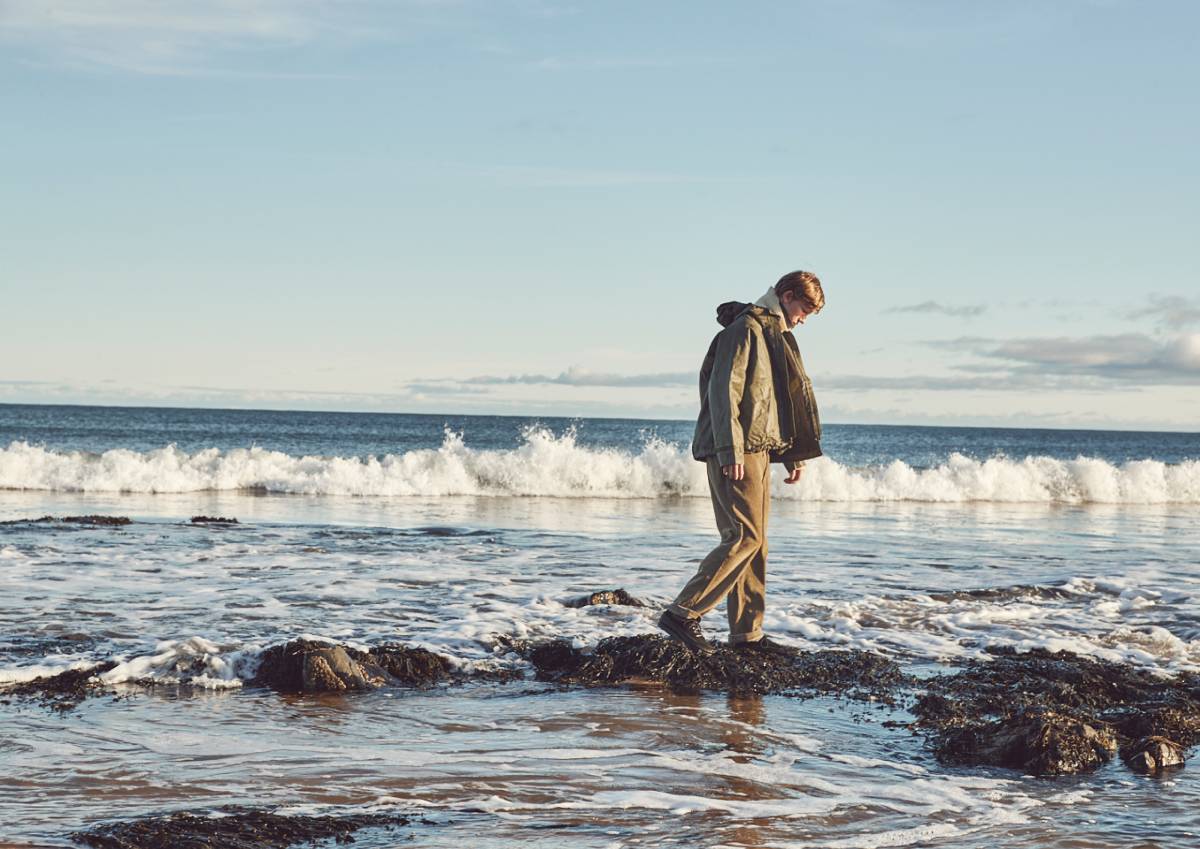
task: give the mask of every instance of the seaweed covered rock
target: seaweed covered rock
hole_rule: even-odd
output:
[[[328,815],[281,815],[270,811],[241,806],[225,806],[214,811],[180,812],[107,824],[69,835],[73,841],[97,849],[160,849],[167,847],[218,847],[222,849],[281,849],[298,844],[310,844],[326,840],[349,843],[354,841],[353,833],[366,828],[393,828],[410,824],[412,819],[406,815],[373,813],[338,816]]]
[[[68,670],[54,675],[38,677],[28,681],[0,687],[0,696],[14,696],[32,699],[44,706],[62,712],[71,710],[78,706],[81,702],[101,689],[94,680],[95,677],[114,668],[117,664],[111,660],[90,667]]]
[[[1194,680],[1186,676],[1167,678],[1137,667],[1079,656],[1069,652],[993,650],[993,660],[968,662],[959,673],[927,679],[925,692],[915,701],[916,726],[927,730],[934,751],[944,763],[1006,766],[1039,775],[1055,775],[1092,769],[1109,759],[1119,744],[1127,762],[1148,764],[1171,761],[1175,755],[1162,746],[1137,749],[1136,742],[1159,736],[1183,748],[1200,741],[1200,693]]]
[[[1122,760],[1132,769],[1138,772],[1153,774],[1174,767],[1182,766],[1185,762],[1184,749],[1179,743],[1162,736],[1150,736],[1138,740],[1122,748],[1121,753]]]
[[[605,638],[590,652],[580,651],[561,639],[528,647],[524,655],[534,666],[539,680],[585,686],[610,686],[626,682],[654,681],[682,691],[712,690],[740,694],[788,693],[795,694],[841,694],[864,699],[893,702],[898,688],[909,681],[894,662],[875,654],[857,651],[836,651],[768,653],[721,647],[709,655],[695,653],[675,641],[656,635]]]
[[[1141,708],[1137,707],[1110,712],[1106,716],[1118,729],[1123,737],[1133,740],[1156,737],[1165,737],[1184,747],[1191,747],[1200,741],[1200,703],[1194,704],[1185,703],[1180,706]]]
[[[371,650],[368,656],[377,666],[385,671],[398,683],[405,686],[427,686],[454,678],[454,667],[450,659],[425,649],[410,647],[398,644],[385,644]]]
[[[928,682],[929,693],[944,697],[968,718],[988,714],[1004,714],[1022,708],[1041,706],[1053,706],[1059,709],[1101,710],[1115,706],[1143,704],[1175,696],[1176,688],[1149,670],[1085,657],[1067,651],[1051,652],[1039,648],[1020,653],[1007,649],[992,649],[990,660],[969,662],[955,675],[935,677]]]
[[[629,606],[642,608],[649,607],[646,603],[631,595],[621,587],[617,589],[594,592],[588,595],[565,602],[565,606],[575,608],[598,605],[610,605]]]
[[[396,645],[384,645],[367,653],[350,647],[301,639],[270,647],[263,652],[259,668],[251,683],[268,686],[281,692],[304,693],[349,692],[369,690],[384,686],[400,686],[421,687],[438,683],[451,677],[452,664],[449,659],[423,649]]]
[[[1092,770],[1108,761],[1117,750],[1116,736],[1110,727],[1102,724],[1092,724],[1072,715],[1043,709],[1020,710],[1003,719],[988,723],[974,723],[953,730],[941,737],[935,752],[940,761],[951,764],[987,765],[1016,769],[1029,774],[1043,776],[1074,774]]]
[[[228,525],[239,524],[238,518],[217,517],[202,515],[197,515],[190,518],[190,524],[215,525]]]

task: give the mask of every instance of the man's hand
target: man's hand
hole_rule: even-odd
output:
[[[722,472],[724,476],[732,480],[742,480],[744,477],[744,464],[731,464],[729,465],[722,466]]]
[[[800,481],[804,469],[803,465],[798,468],[792,470],[784,482],[787,484],[794,484]]]

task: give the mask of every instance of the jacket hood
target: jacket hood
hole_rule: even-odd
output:
[[[777,317],[781,325],[781,329],[785,331],[789,329],[784,311],[780,302],[772,287],[754,303],[731,301],[723,303],[717,307],[717,322],[727,328],[742,312],[751,307],[761,307]]]
[[[716,311],[718,323],[723,327],[727,327],[733,322],[735,318],[752,304],[738,301],[729,301],[718,306]]]

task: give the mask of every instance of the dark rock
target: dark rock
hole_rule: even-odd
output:
[[[650,606],[630,594],[622,588],[612,590],[599,591],[586,596],[565,602],[565,606],[575,608],[597,605],[620,605],[644,608]]]
[[[368,652],[342,646],[306,640],[295,640],[288,643],[270,647],[264,651],[259,669],[250,683],[269,686],[281,692],[307,693],[364,691],[384,686],[425,687],[450,679],[453,666],[449,659],[423,649],[394,645],[385,645]]]
[[[368,690],[390,683],[390,676],[371,662],[364,653],[336,645],[301,639],[264,649],[258,671],[250,683],[269,686],[281,692],[309,693],[314,692],[339,692]]]
[[[1137,740],[1121,749],[1121,758],[1130,768],[1138,772],[1153,774],[1174,767],[1182,766],[1185,762],[1184,747],[1172,740],[1162,736],[1150,736]]]
[[[414,687],[423,687],[449,680],[453,677],[454,666],[448,658],[427,650],[395,644],[386,644],[370,650],[369,658],[392,677],[400,685]]]
[[[585,686],[609,686],[632,681],[655,681],[681,691],[711,690],[741,694],[789,693],[795,695],[833,693],[892,703],[898,688],[910,680],[894,662],[875,654],[857,651],[829,651],[768,654],[719,646],[710,656],[692,652],[678,642],[656,635],[605,638],[590,652],[583,652],[560,640],[528,646],[524,654],[534,666],[539,680]]]
[[[200,515],[191,517],[190,522],[193,524],[220,524],[224,525],[231,524],[239,524],[238,519],[234,518],[218,517]]]
[[[1044,776],[1094,768],[1108,758],[1118,743],[1123,751],[1144,737],[1163,736],[1185,747],[1200,741],[1200,692],[1191,676],[1165,678],[1145,669],[1059,652],[995,649],[992,661],[969,661],[959,673],[927,679],[926,692],[917,698],[913,711],[939,759],[946,763],[1008,766]]]
[[[326,648],[305,652],[302,657],[302,688],[304,692],[336,692],[369,690],[392,683],[391,676],[365,658],[352,658],[342,646],[331,646]]]
[[[988,765],[1021,770],[1029,774],[1041,776],[1074,774],[1092,770],[1108,761],[1117,750],[1116,734],[1104,724],[1093,724],[1071,715],[1043,709],[1028,709],[990,723],[972,724],[952,730],[941,737],[935,751],[940,762],[952,764]]]
[[[40,677],[29,681],[5,686],[0,690],[5,694],[33,699],[44,706],[62,712],[72,710],[89,696],[95,694],[100,688],[90,679],[114,668],[117,664],[111,660],[86,669],[70,670],[51,676]]]
[[[1191,747],[1200,741],[1200,705],[1190,705],[1186,707],[1158,707],[1145,710],[1127,709],[1111,713],[1104,717],[1115,725],[1123,737],[1133,740],[1159,736],[1168,738],[1185,747]]]
[[[410,824],[411,817],[397,814],[360,814],[341,816],[286,816],[242,806],[226,806],[213,811],[181,812],[107,824],[69,835],[73,841],[98,849],[166,849],[280,849],[302,843],[310,844],[331,839],[341,843],[353,842],[352,833],[365,828],[393,828]]]
[[[1066,651],[1053,652],[1037,649],[1019,653],[1005,648],[989,650],[994,659],[968,663],[962,671],[952,676],[940,676],[930,681],[930,690],[966,703],[970,712],[976,715],[987,713],[1000,714],[1019,708],[1043,705],[1063,708],[1102,709],[1114,705],[1147,703],[1174,692],[1175,686],[1147,669],[1085,657]]]
[[[1058,600],[1077,597],[1077,595],[1064,587],[1035,585],[1015,585],[1008,587],[997,587],[968,590],[958,590],[929,593],[929,597],[938,601],[974,600],[1003,601],[1032,598]]]

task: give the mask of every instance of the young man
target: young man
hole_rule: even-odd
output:
[[[700,373],[701,408],[692,447],[694,458],[707,464],[709,486],[721,542],[701,563],[697,572],[659,619],[659,628],[696,651],[707,652],[714,650],[703,636],[699,619],[726,598],[731,645],[740,650],[777,651],[783,647],[763,636],[770,478],[770,462],[782,462],[789,473],[784,483],[798,483],[806,460],[821,455],[819,413],[792,329],[823,308],[825,300],[819,279],[808,271],[787,273],[754,304],[727,303],[718,308],[718,321],[726,327],[713,339]]]

